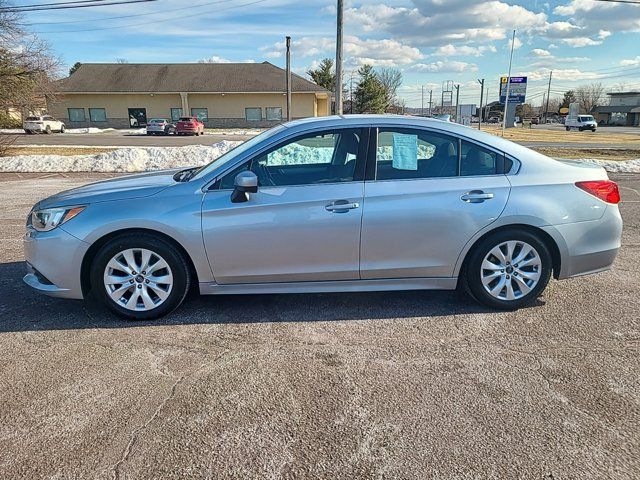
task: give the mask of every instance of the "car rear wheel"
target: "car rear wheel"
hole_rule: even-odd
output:
[[[65,133],[65,125],[63,124],[62,126],[61,124],[60,133]]]
[[[51,128],[48,124],[45,128],[45,132],[46,134],[50,134],[52,133]]]
[[[171,312],[182,303],[189,289],[191,279],[188,265],[182,254],[172,245],[162,239],[146,234],[130,234],[114,238],[102,247],[93,261],[91,269],[91,283],[92,291],[104,305],[120,316],[135,320],[144,320],[158,318]]]
[[[566,131],[570,131],[570,127],[566,126],[568,127],[565,127]]]
[[[516,309],[534,301],[545,288],[549,281],[552,269],[552,257],[546,244],[536,235],[527,231],[507,230],[488,236],[477,245],[469,258],[463,276],[469,291],[479,302],[492,308],[507,309]]]

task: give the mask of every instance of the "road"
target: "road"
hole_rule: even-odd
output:
[[[43,297],[31,291],[20,281],[24,271],[21,242],[25,218],[32,204],[44,196],[108,176],[96,174],[1,174],[0,205],[0,479],[81,478],[104,479],[241,478],[335,478],[470,479],[481,478],[582,479],[586,478],[635,479],[640,471],[640,314],[640,176],[616,176],[622,188],[623,247],[612,272],[551,283],[537,305],[514,312],[492,312],[451,292],[415,292],[242,296],[191,298],[177,313],[156,322],[125,322],[88,303]]]

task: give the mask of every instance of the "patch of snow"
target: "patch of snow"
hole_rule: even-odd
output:
[[[115,129],[112,128],[102,129],[95,127],[88,127],[86,128],[73,128],[67,129],[66,128],[65,133],[74,134],[90,134],[103,133],[107,131],[111,131]]]
[[[117,129],[117,132],[122,134],[129,135],[146,135],[146,129],[147,128],[143,127],[142,128],[124,129]]]
[[[99,154],[63,156],[59,155],[25,155],[0,158],[0,172],[138,172],[205,165],[216,159],[241,143],[223,140],[210,146],[200,145],[194,145],[179,147],[160,147],[124,148]]]
[[[636,159],[624,161],[616,161],[596,159],[582,158],[580,159],[572,159],[572,161],[577,161],[589,164],[596,165],[603,167],[606,171],[614,173],[640,173],[640,159]]]
[[[24,133],[24,130],[22,129],[0,129],[0,134],[11,134]]]
[[[205,130],[205,135],[241,136],[254,136],[261,133],[266,129],[215,129],[208,131]]]

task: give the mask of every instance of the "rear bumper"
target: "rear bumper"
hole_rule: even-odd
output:
[[[623,222],[617,206],[608,205],[603,216],[598,220],[565,224],[544,228],[556,241],[560,251],[561,261],[561,266],[558,278],[563,279],[604,271],[610,269],[620,249]]]
[[[81,283],[81,268],[82,260],[89,247],[87,243],[80,240],[59,227],[49,232],[38,232],[29,228],[23,238],[24,253],[28,266],[27,274],[23,279],[25,283],[40,292],[52,296],[76,299],[83,298]]]

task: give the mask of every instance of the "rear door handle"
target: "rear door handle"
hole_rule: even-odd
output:
[[[463,202],[470,203],[481,203],[485,201],[485,200],[489,200],[494,198],[494,193],[485,192],[481,190],[473,190],[464,194],[460,197]]]
[[[324,206],[326,210],[334,213],[345,213],[350,210],[359,208],[360,204],[356,202],[350,202],[347,200],[337,200],[328,205]]]

